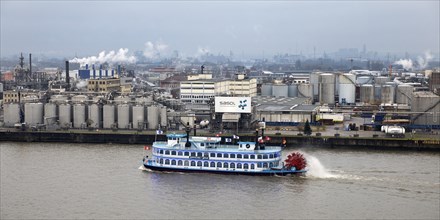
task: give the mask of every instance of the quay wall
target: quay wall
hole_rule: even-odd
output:
[[[268,145],[280,145],[284,138],[288,148],[304,148],[325,147],[329,148],[376,149],[417,150],[436,151],[440,151],[440,140],[424,139],[393,138],[363,137],[337,137],[315,136],[283,136],[273,135]],[[130,132],[126,133],[114,132],[98,133],[83,131],[77,131],[73,132],[67,131],[54,131],[50,132],[44,131],[0,131],[0,141],[27,142],[57,142],[80,143],[107,143],[128,144],[151,145],[155,140],[160,141],[165,141],[167,136],[140,132]],[[240,136],[240,141],[255,141],[255,135],[244,134]],[[230,138],[230,136],[223,136],[226,138]]]

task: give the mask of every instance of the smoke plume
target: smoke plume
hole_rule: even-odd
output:
[[[417,60],[419,65],[421,69],[425,69],[428,65],[429,61],[431,61],[433,59],[433,55],[429,52],[431,51],[426,51],[424,55],[425,55],[424,57],[418,56]]]
[[[145,48],[143,52],[143,54],[146,58],[153,59],[160,58],[162,52],[163,53],[170,47],[161,41],[156,42],[155,44],[149,41],[145,43]]]
[[[401,59],[398,61],[394,62],[394,64],[401,65],[402,65],[403,68],[407,70],[409,70],[413,68],[413,63],[411,59]]]
[[[117,63],[132,63],[136,62],[136,58],[133,56],[128,55],[128,51],[130,51],[126,48],[120,48],[117,52],[113,51],[113,50],[108,53],[105,51],[100,52],[98,56],[93,56],[81,58],[75,58],[69,61],[69,62],[76,63],[80,63],[81,66],[85,66],[87,64],[91,65],[92,64],[99,64],[106,63],[106,62],[110,64]]]
[[[210,51],[208,47],[200,47],[199,45],[197,52],[196,57],[199,57],[207,54],[211,52]]]

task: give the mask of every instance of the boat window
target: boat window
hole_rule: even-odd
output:
[[[258,154],[257,157],[258,159],[262,159],[262,155],[260,154]]]
[[[249,166],[246,162],[243,166],[243,169],[249,169]]]
[[[200,152],[198,152],[197,155],[198,157],[202,157],[202,153]]]
[[[182,160],[178,160],[178,166],[182,166],[183,165],[183,161]]]
[[[200,161],[199,161],[196,163],[198,164],[196,165],[201,167],[202,166],[202,162]]]
[[[196,153],[195,152],[191,152],[191,156],[196,156]]]
[[[168,151],[167,149],[165,152],[165,155],[169,155],[170,153],[169,149]]]
[[[204,167],[208,167],[209,165],[209,164],[206,160],[203,165]]]
[[[215,157],[215,153],[210,153],[210,157]]]
[[[224,158],[229,158],[229,156],[226,152],[224,155]]]
[[[184,156],[189,156],[189,152],[184,152]]]
[[[257,163],[257,167],[260,168],[262,167],[262,163]]]
[[[230,166],[230,168],[235,168],[235,163],[231,163]]]
[[[196,166],[196,162],[195,161],[191,161],[191,166]]]
[[[184,161],[184,166],[189,166],[189,161],[187,160]]]
[[[243,155],[244,160],[245,159],[249,159],[249,155],[248,154],[244,154],[246,155]]]
[[[268,155],[266,154],[264,154],[263,157],[263,159],[268,159]]]
[[[235,158],[235,154],[231,154],[230,157],[231,158]]]
[[[217,162],[217,166],[218,168],[222,168],[222,163],[221,162]]]
[[[240,159],[242,158],[242,155],[241,154],[237,154],[237,158]]]
[[[237,164],[237,169],[242,169],[242,164],[240,163]]]
[[[250,154],[250,159],[255,159],[255,155],[253,153],[251,156]]]
[[[204,157],[209,157],[209,153],[204,153]]]
[[[251,169],[255,169],[255,165],[253,164],[251,164]]]
[[[169,159],[166,159],[165,162],[166,165],[169,165],[170,163]]]
[[[176,155],[176,151],[171,151],[171,155]]]
[[[159,150],[159,154],[163,154],[163,150],[161,150],[163,149]]]
[[[215,167],[215,162],[211,162],[210,165],[210,167]]]
[[[162,157],[159,161],[160,164],[163,164],[163,160]]]
[[[274,154],[271,154],[270,153],[269,158],[273,159],[271,158],[274,158]]]
[[[269,168],[272,168],[273,167],[273,163],[271,161],[269,164]]]
[[[182,151],[178,151],[178,155],[181,156],[183,155],[183,152]]]
[[[201,147],[205,146],[205,143],[200,143],[200,146],[203,146]]]
[[[176,160],[172,160],[171,163],[171,165],[176,165]]]
[[[268,166],[268,164],[267,163],[263,163],[263,168],[267,168]]]
[[[222,154],[221,153],[217,153],[217,157],[220,158],[222,158]]]
[[[226,162],[222,165],[225,165],[222,167],[227,168],[228,168],[228,163]]]

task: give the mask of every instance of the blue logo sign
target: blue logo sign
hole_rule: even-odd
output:
[[[240,107],[243,111],[247,105],[246,102],[248,101],[246,99],[244,100],[239,101],[240,103],[238,106],[239,109]]]

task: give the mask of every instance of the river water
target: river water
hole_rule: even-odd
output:
[[[440,153],[427,152],[362,150],[306,148],[299,149],[305,153],[309,163],[309,171],[306,177],[266,177],[231,175],[171,173],[151,172],[140,169],[142,156],[146,153],[141,145],[45,143],[16,143],[2,142],[0,146],[1,161],[0,174],[1,189],[0,219],[367,219],[440,219]]]

